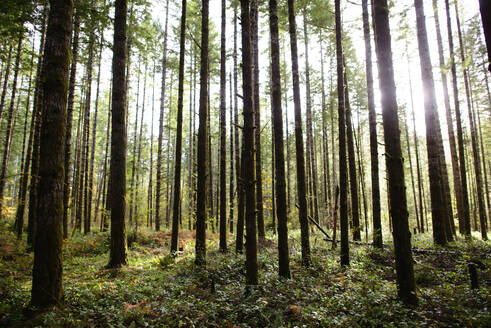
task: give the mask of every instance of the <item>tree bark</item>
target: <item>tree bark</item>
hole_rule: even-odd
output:
[[[126,75],[125,69],[127,57],[126,56],[126,42],[127,38],[126,34],[127,0],[116,0],[115,7],[114,32],[113,55],[112,69],[113,75],[112,104],[111,158],[110,168],[111,172],[110,181],[111,221],[110,259],[107,267],[116,268],[127,264],[126,229],[125,219],[126,205],[126,153],[127,147],[126,118]]]
[[[199,110],[199,123],[198,134],[197,157],[197,195],[196,218],[196,238],[195,263],[198,265],[205,265],[206,261],[206,197],[207,163],[206,159],[207,139],[207,122],[208,110],[207,106],[208,100],[208,64],[209,32],[208,21],[209,23],[209,0],[202,0],[201,50],[200,85]],[[183,8],[185,4],[185,0],[183,0]]]
[[[271,49],[272,97],[274,136],[274,153],[275,157],[276,189],[276,209],[278,221],[278,249],[279,271],[279,277],[290,278],[288,240],[286,187],[285,174],[283,135],[283,120],[281,104],[282,100],[281,93],[280,52],[279,47],[277,1],[275,0],[269,0],[269,14]]]
[[[414,304],[418,302],[415,292],[415,285],[410,235],[408,224],[408,217],[404,175],[400,139],[400,133],[397,112],[397,105],[392,56],[388,6],[387,0],[373,0],[374,24],[376,50],[378,62],[379,81],[382,98],[382,114],[383,118],[387,173],[388,177],[390,214],[392,219],[398,295],[405,303]]]
[[[255,174],[254,147],[254,112],[253,71],[253,53],[251,47],[251,33],[250,4],[250,0],[240,0],[241,7],[242,43],[242,55],[243,109],[243,116],[244,120],[243,131],[243,173],[242,178],[244,186],[245,202],[246,244],[246,285],[258,285],[258,280],[256,225]]]
[[[372,197],[372,209],[373,231],[373,243],[375,247],[382,248],[383,244],[381,220],[380,197],[379,171],[378,156],[377,127],[374,97],[372,60],[372,52],[370,34],[368,4],[368,0],[362,0],[363,22],[365,49],[365,55],[367,86],[368,108],[370,138],[370,151],[371,173]]]
[[[63,303],[62,270],[62,239],[64,172],[64,153],[69,65],[73,7],[72,1],[60,0],[51,0],[46,38],[43,67],[40,78],[41,86],[40,105],[43,118],[43,126],[40,139],[40,150],[38,196],[38,204],[36,214],[37,226],[34,247],[33,279],[31,293],[31,306],[46,307]]]
[[[179,223],[179,218],[181,198],[180,196],[181,192],[181,183],[182,133],[184,86],[185,36],[186,38],[186,0],[183,0],[182,5],[182,13],[180,31],[180,41],[179,64],[178,91],[177,124],[176,134],[175,155],[174,188],[173,211],[171,243],[171,254],[175,254],[177,251]]]
[[[294,101],[295,117],[295,137],[296,149],[297,171],[297,188],[299,208],[299,217],[301,232],[302,265],[306,267],[310,266],[311,261],[308,222],[306,191],[305,166],[301,111],[298,64],[297,37],[295,15],[294,0],[288,0],[288,14],[290,42],[291,48],[292,70]]]
[[[338,115],[339,139],[339,157],[340,191],[340,206],[341,250],[341,265],[345,266],[349,266],[349,253],[348,230],[348,217],[347,194],[347,184],[346,182],[348,177],[346,163],[346,130],[345,115],[346,111],[345,106],[345,94],[344,89],[345,85],[344,81],[343,58],[343,54],[341,28],[341,23],[340,0],[335,0],[335,14],[336,36],[336,48],[337,70]]]
[[[156,179],[156,187],[155,210],[155,230],[158,231],[160,230],[160,207],[161,203],[160,199],[161,194],[162,166],[162,156],[164,125],[165,94],[167,65],[167,47],[168,25],[168,18],[169,0],[166,0],[166,17],[165,21],[164,44],[164,48],[162,58],[162,68],[161,91],[160,107],[159,126],[159,132],[158,143],[157,156]]]

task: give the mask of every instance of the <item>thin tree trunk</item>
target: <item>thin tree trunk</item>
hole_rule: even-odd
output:
[[[295,15],[294,0],[288,0],[288,14],[290,42],[291,48],[292,70],[295,116],[295,135],[296,149],[297,171],[297,188],[299,208],[299,217],[301,232],[301,240],[302,262],[303,266],[308,267],[311,262],[307,210],[306,188],[305,169],[304,151],[301,112],[299,80],[298,63],[297,38]]]
[[[483,240],[487,240],[486,222],[487,222],[485,206],[483,195],[481,162],[480,164],[478,141],[473,115],[472,106],[470,102],[470,90],[467,69],[463,67],[464,82],[465,86],[469,120],[470,124],[470,128],[472,151],[474,163],[475,178],[477,192],[476,193],[477,200],[479,211],[479,217],[481,228],[481,235]],[[460,52],[462,63],[466,60],[464,52],[461,28],[459,16],[459,12],[457,3],[455,3],[455,8],[460,48]]]
[[[229,187],[229,205],[230,203],[229,212],[229,221],[230,233],[234,232],[233,228],[234,224],[234,211],[235,201],[234,197],[235,193],[234,178],[235,173],[234,168],[234,141],[233,118],[233,84],[232,75],[231,71],[229,75],[230,89],[230,111],[229,124],[230,132],[229,130],[230,136],[230,146],[229,151],[230,157],[230,161],[229,180],[230,178]]]
[[[284,157],[283,132],[283,123],[281,103],[282,102],[281,91],[280,52],[279,42],[277,0],[269,0],[269,14],[271,49],[272,101],[273,112],[274,140],[275,167],[276,177],[276,198],[278,225],[278,246],[279,276],[290,279],[289,258],[287,216],[287,204]]]
[[[226,30],[226,4],[225,0],[222,0],[221,17],[221,44],[220,67],[220,174],[219,203],[220,209],[219,213],[220,219],[220,235],[219,248],[223,253],[227,250],[226,209],[226,129],[226,51],[225,46],[226,40],[225,36]]]
[[[368,111],[370,136],[370,151],[371,173],[372,199],[373,240],[374,246],[378,248],[382,248],[383,244],[381,220],[380,199],[379,173],[378,156],[377,127],[375,108],[373,81],[372,56],[369,21],[368,0],[362,0],[363,22],[365,49],[365,58],[367,82]]]
[[[160,108],[159,123],[159,132],[158,143],[157,156],[156,179],[156,187],[155,210],[155,230],[158,231],[160,230],[160,221],[161,189],[161,184],[162,176],[161,178],[162,166],[162,152],[163,144],[164,122],[165,96],[166,77],[167,67],[167,47],[168,25],[168,18],[169,0],[166,0],[166,17],[165,21],[164,44],[164,48],[162,58],[162,67],[161,90]]]
[[[347,196],[347,184],[346,182],[348,177],[346,163],[346,142],[345,103],[344,83],[343,54],[341,28],[341,23],[340,0],[335,0],[336,43],[337,74],[338,112],[339,140],[339,157],[340,187],[340,216],[341,238],[341,265],[345,266],[349,266],[349,253],[348,230],[348,219]]]
[[[0,123],[1,121],[2,115],[5,104],[5,99],[8,87],[9,76],[10,74],[11,68],[10,68],[12,56],[13,46],[12,42],[9,47],[8,55],[7,58],[7,62],[5,71],[5,75],[3,83],[2,93],[0,99]]]
[[[11,90],[11,96],[8,114],[7,123],[7,127],[5,137],[4,149],[1,166],[0,173],[0,219],[2,216],[2,212],[3,202],[5,183],[8,166],[13,135],[14,123],[15,100],[17,89],[17,83],[20,66],[20,62],[22,46],[23,37],[24,37],[23,31],[19,32],[16,55],[14,66],[14,75]]]
[[[460,231],[463,231],[466,236],[470,236],[470,225],[469,202],[466,173],[465,156],[465,152],[463,138],[463,133],[459,99],[457,75],[455,61],[455,57],[451,22],[449,0],[445,0],[446,13],[447,19],[447,27],[449,47],[450,57],[450,61],[452,76],[452,81],[457,127],[457,137],[459,150],[460,172],[462,196],[462,219],[463,227],[459,227]]]
[[[137,147],[138,125],[139,110],[140,74],[140,67],[141,61],[139,61],[137,73],[138,78],[137,79],[136,104],[136,109],[134,125],[133,146],[132,155],[133,153],[132,167],[131,172],[130,189],[131,193],[129,205],[129,221],[130,227],[134,225],[134,221],[136,221],[134,209],[136,200],[136,184],[135,180],[136,176],[137,152]],[[126,119],[129,120],[129,118]]]
[[[177,123],[175,151],[174,191],[172,229],[171,240],[171,247],[170,251],[172,255],[177,252],[179,223],[179,217],[181,201],[181,176],[182,154],[182,133],[184,86],[185,43],[186,31],[186,0],[183,0],[182,5],[182,14],[180,30],[179,71],[178,84],[178,92]]]

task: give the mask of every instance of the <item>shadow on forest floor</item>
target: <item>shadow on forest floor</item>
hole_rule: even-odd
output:
[[[392,250],[387,247],[379,252],[368,246],[351,246],[351,266],[343,270],[339,265],[339,253],[314,233],[312,237],[312,266],[306,269],[301,266],[299,238],[298,231],[291,230],[290,247],[292,279],[287,280],[278,278],[277,255],[275,236],[269,235],[266,241],[262,243],[258,257],[260,285],[245,292],[245,257],[234,253],[234,235],[228,235],[229,253],[223,254],[217,251],[218,234],[207,234],[207,264],[204,269],[194,265],[194,232],[182,231],[179,236],[181,251],[175,259],[169,256],[170,232],[138,232],[129,249],[129,265],[119,270],[105,270],[110,236],[106,233],[97,233],[86,236],[77,235],[66,242],[64,248],[64,276],[65,306],[39,315],[30,320],[22,312],[29,302],[31,281],[32,254],[25,253],[26,241],[18,241],[3,222],[0,226],[0,326],[13,327],[296,327],[491,327],[489,300],[491,296],[489,275],[491,244],[478,241],[454,243],[449,247],[460,255],[441,252],[414,255],[416,279],[420,304],[410,309],[396,300],[394,260]],[[489,269],[480,271],[481,289],[470,290],[467,268],[468,258],[479,258]],[[430,248],[429,235],[418,236],[414,244],[422,248]]]

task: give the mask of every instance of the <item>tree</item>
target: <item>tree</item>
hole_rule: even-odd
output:
[[[340,216],[341,238],[341,265],[345,266],[349,265],[349,254],[348,231],[347,185],[346,183],[347,179],[346,154],[346,141],[345,104],[343,58],[343,54],[341,28],[340,0],[335,0],[336,42],[337,76],[338,111],[339,143],[339,168],[340,190]]]
[[[260,96],[259,92],[260,88],[259,73],[259,62],[258,39],[258,0],[252,0],[250,8],[251,30],[251,37],[253,72],[253,85],[254,117],[254,122],[255,128],[254,132],[255,142],[255,172],[256,182],[255,186],[256,190],[256,198],[257,224],[258,236],[260,240],[265,240],[265,234],[263,204],[262,162],[261,147],[260,104]]]
[[[278,13],[276,0],[270,0],[269,5],[271,56],[272,101],[273,120],[274,132],[274,146],[275,168],[276,181],[275,185],[276,189],[276,209],[278,221],[278,246],[279,274],[281,277],[290,278],[289,259],[288,239],[286,191],[285,169],[283,136],[283,123],[281,103],[282,102],[281,89],[280,56],[278,29]]]
[[[164,103],[165,99],[165,95],[167,64],[167,46],[168,24],[168,14],[169,4],[168,0],[166,2],[166,12],[165,27],[163,47],[162,62],[161,94],[160,104],[159,127],[158,145],[157,154],[156,181],[155,215],[155,230],[158,231],[160,230],[160,206],[161,184],[162,158],[163,144],[164,122],[164,111],[165,107]]]
[[[247,285],[258,285],[257,250],[256,219],[255,183],[254,138],[254,112],[252,64],[251,37],[250,4],[250,0],[241,0],[242,48],[242,71],[243,93],[243,113],[244,121],[243,128],[242,177],[244,188],[245,202],[246,242],[246,281]]]
[[[373,8],[376,51],[378,61],[379,81],[382,103],[382,115],[383,119],[387,174],[388,176],[390,213],[392,219],[398,295],[405,303],[416,304],[418,300],[415,294],[415,285],[413,263],[409,228],[403,164],[402,159],[399,124],[397,112],[397,105],[392,56],[389,20],[389,8],[386,0],[373,0],[372,4]]]
[[[64,172],[64,154],[68,76],[69,70],[70,46],[72,26],[73,2],[64,0],[50,0],[50,6],[43,66],[40,79],[41,86],[40,105],[43,121],[40,139],[40,159],[39,166],[38,203],[36,214],[37,226],[34,247],[33,279],[31,293],[31,305],[42,307],[53,305],[58,305],[63,302],[62,270],[62,239]]]
[[[206,262],[206,173],[207,169],[206,158],[207,140],[208,90],[208,58],[209,36],[208,20],[209,20],[209,0],[202,0],[201,50],[200,83],[199,110],[198,145],[197,146],[197,193],[196,216],[196,238],[195,263],[203,266]],[[183,0],[183,9],[187,1]]]
[[[306,191],[305,166],[301,111],[299,82],[298,61],[297,38],[295,14],[294,0],[288,0],[288,27],[290,38],[292,69],[294,103],[295,119],[295,137],[296,151],[297,173],[297,188],[299,211],[299,217],[301,232],[301,240],[302,262],[303,266],[309,267],[311,262],[308,222]]]
[[[363,30],[364,30],[365,52],[366,67],[367,87],[368,109],[369,120],[370,140],[371,179],[372,189],[372,209],[373,231],[373,242],[375,247],[382,248],[383,244],[381,219],[379,174],[378,157],[377,127],[374,98],[373,81],[372,56],[369,19],[368,6],[368,0],[362,0]]]
[[[111,143],[110,182],[111,220],[111,232],[110,257],[108,267],[113,268],[120,267],[127,264],[126,229],[125,219],[126,205],[126,150],[127,146],[126,125],[126,74],[125,70],[126,66],[126,44],[127,38],[126,31],[127,9],[127,0],[116,0],[115,5],[114,34],[112,70],[113,74],[112,103],[112,120]]]
[[[226,66],[226,51],[225,47],[226,39],[225,35],[226,31],[226,7],[225,0],[222,0],[221,19],[221,43],[220,66],[220,191],[220,198],[219,203],[220,209],[219,213],[220,217],[220,250],[224,253],[227,249],[227,244],[226,237],[227,232],[226,225],[226,178]]]
[[[445,189],[444,191],[443,170],[447,170],[439,149],[443,148],[441,139],[440,124],[436,102],[435,88],[432,71],[432,67],[426,30],[423,5],[422,0],[414,0],[417,23],[417,33],[421,72],[423,87],[426,91],[424,94],[427,149],[432,211],[433,233],[434,242],[439,245],[445,245],[447,242],[447,234],[445,228],[445,221],[449,221]]]
[[[488,55],[488,61],[490,65],[488,69],[490,72],[491,70],[491,3],[488,2],[490,1],[483,0],[479,0],[481,17],[484,31],[487,49]]]
[[[181,187],[182,143],[182,132],[183,110],[184,77],[185,44],[186,28],[186,0],[183,0],[182,7],[182,14],[180,30],[180,41],[179,64],[178,91],[177,124],[176,136],[175,153],[174,191],[173,206],[172,232],[171,237],[171,254],[175,254],[177,252],[179,220],[181,197]]]

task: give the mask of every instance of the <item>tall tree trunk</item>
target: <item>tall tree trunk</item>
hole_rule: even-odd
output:
[[[250,0],[250,7],[251,31],[251,44],[253,73],[253,90],[254,112],[255,156],[256,196],[256,209],[257,229],[259,240],[264,240],[265,238],[264,216],[263,209],[262,172],[261,138],[260,105],[259,61],[258,40],[258,0]]]
[[[388,6],[387,0],[373,0],[374,25],[376,49],[378,64],[380,89],[382,94],[382,114],[383,118],[387,173],[388,177],[390,214],[392,219],[398,295],[405,303],[416,304],[418,300],[415,294],[415,285],[410,235],[408,224],[408,217],[404,175],[400,139],[400,133],[397,112],[397,105],[392,56]]]
[[[24,152],[26,139],[28,119],[28,115],[30,107],[30,99],[32,82],[32,78],[34,58],[34,52],[31,57],[31,66],[27,96],[26,111],[26,117],[24,131],[24,138],[22,152],[21,169],[20,174],[19,191],[17,203],[16,218],[17,238],[21,240],[24,226],[25,208],[26,208],[25,203],[27,194],[27,190],[29,178],[29,172],[31,161],[31,156],[33,139],[33,135],[36,117],[34,107],[31,116],[31,123],[30,127],[27,148]],[[23,159],[25,154],[25,160]]]
[[[446,113],[446,117],[448,136],[450,149],[452,170],[454,190],[457,203],[457,207],[459,226],[461,229],[463,228],[462,217],[463,210],[462,187],[461,177],[460,175],[455,137],[452,114],[450,104],[448,89],[447,76],[445,68],[445,61],[443,51],[443,43],[441,35],[438,11],[438,0],[433,0],[433,8],[438,48],[439,56],[439,61],[442,84],[444,95],[444,101]],[[463,229],[459,232],[463,234]]]
[[[470,124],[470,128],[472,151],[474,163],[475,178],[477,192],[476,193],[479,212],[479,217],[481,228],[481,235],[483,240],[487,240],[486,222],[487,222],[485,206],[483,194],[481,165],[479,155],[479,151],[477,134],[473,116],[472,105],[470,101],[470,89],[467,68],[463,67],[464,82],[466,93],[469,120]],[[459,12],[457,3],[455,3],[455,10],[457,22],[457,26],[460,48],[460,52],[462,63],[466,60],[464,51],[464,47],[459,16]]]
[[[344,88],[345,86],[344,80],[342,39],[341,30],[341,23],[340,0],[335,0],[336,44],[337,72],[338,114],[339,138],[339,162],[340,186],[340,211],[341,243],[341,265],[345,266],[349,266],[349,252],[348,229],[347,187],[347,183],[346,182],[348,177],[346,163],[346,147],[345,98]]]
[[[381,220],[380,199],[379,171],[378,158],[377,127],[375,107],[374,97],[372,59],[372,52],[370,36],[369,16],[368,7],[368,0],[362,0],[363,24],[365,47],[365,57],[367,84],[368,110],[370,137],[370,151],[371,173],[372,199],[373,240],[374,246],[378,248],[382,248],[383,244]]]
[[[283,123],[281,103],[282,102],[281,91],[280,57],[277,4],[277,0],[269,0],[269,15],[270,31],[271,49],[272,97],[274,136],[274,153],[275,157],[276,189],[276,207],[278,222],[278,248],[279,274],[281,277],[290,278],[288,240],[286,187],[285,174],[283,134]]]
[[[135,180],[137,167],[136,168],[137,160],[137,146],[138,126],[139,108],[140,76],[140,69],[141,61],[139,61],[138,69],[136,73],[138,77],[137,80],[136,103],[136,109],[134,125],[133,146],[132,155],[133,153],[132,167],[131,171],[130,190],[129,215],[129,219],[130,229],[136,220],[134,210],[135,205],[136,201],[136,184]],[[129,118],[126,119],[129,120]]]
[[[306,75],[306,109],[307,123],[306,121],[308,155],[309,153],[310,155],[308,159],[308,169],[311,173],[312,202],[313,211],[312,215],[315,221],[319,223],[317,189],[316,153],[315,151],[313,135],[312,110],[311,90],[310,81],[310,68],[308,52],[309,46],[308,35],[305,12],[303,15],[304,35]]]
[[[68,213],[70,197],[70,170],[71,148],[71,139],[73,119],[74,100],[75,94],[76,72],[78,61],[79,34],[80,30],[80,15],[75,12],[74,19],[74,31],[72,43],[72,59],[69,84],[68,94],[67,117],[67,127],[65,145],[65,164],[64,199],[63,228],[63,237],[68,239]]]
[[[92,83],[93,65],[95,34],[94,30],[92,29],[89,36],[89,41],[88,52],[89,54],[87,66],[87,87],[85,105],[84,136],[85,139],[84,144],[84,194],[84,234],[90,233],[91,228],[91,197],[92,195],[90,191],[90,171],[89,156],[90,144],[89,146],[90,138],[90,113],[91,107]]]
[[[242,50],[242,60],[243,114],[244,121],[243,128],[243,163],[242,178],[244,186],[245,200],[246,243],[246,285],[258,285],[258,280],[256,227],[255,172],[254,149],[254,112],[253,71],[253,52],[251,48],[251,33],[250,4],[250,0],[241,0]]]
[[[199,110],[199,125],[198,134],[197,157],[197,195],[196,218],[196,238],[195,263],[203,266],[206,262],[206,181],[207,161],[206,163],[207,133],[207,121],[208,111],[207,107],[208,95],[208,62],[209,30],[208,26],[209,16],[209,0],[202,0],[201,50],[200,85]],[[183,0],[183,9],[185,6],[186,0]]]
[[[92,139],[90,159],[89,169],[88,194],[88,207],[89,221],[91,217],[92,207],[92,203],[94,183],[94,170],[95,154],[97,131],[97,121],[99,104],[100,84],[101,76],[102,54],[103,48],[104,38],[102,30],[100,31],[101,35],[99,49],[98,68],[98,72],[96,86],[96,97],[95,102],[94,117],[92,131]],[[94,220],[97,220],[97,215],[94,215]]]
[[[164,42],[164,46],[162,58],[162,67],[161,90],[160,108],[159,123],[159,132],[158,143],[157,156],[156,179],[155,213],[155,230],[158,231],[160,230],[160,208],[161,202],[160,200],[161,196],[162,164],[162,156],[164,125],[165,94],[166,79],[167,65],[167,46],[168,26],[168,22],[169,0],[166,0],[166,16],[165,23]]]
[[[174,187],[173,212],[171,242],[171,254],[175,254],[177,251],[179,222],[179,218],[181,199],[181,183],[182,133],[183,109],[184,87],[184,75],[185,53],[186,21],[186,0],[183,0],[182,5],[182,14],[180,30],[180,41],[179,64],[178,91],[177,124],[175,150],[175,156]]]
[[[229,76],[230,90],[230,109],[229,124],[230,132],[229,130],[230,136],[230,143],[229,154],[230,158],[229,183],[229,205],[230,203],[229,212],[229,219],[230,233],[233,233],[234,218],[235,194],[234,177],[235,173],[234,168],[234,141],[233,118],[233,83],[232,74],[230,71]]]
[[[8,114],[4,148],[0,172],[0,219],[2,216],[2,212],[3,202],[5,183],[8,166],[13,135],[14,123],[15,99],[17,91],[17,83],[20,66],[20,62],[22,46],[22,43],[24,35],[22,29],[19,33],[17,47],[16,56],[14,66],[14,75],[11,90],[11,96]]]
[[[152,228],[153,212],[153,155],[154,127],[153,122],[154,124],[155,102],[155,80],[156,62],[154,61],[152,77],[152,98],[151,121],[151,125],[150,129],[151,133],[150,142],[150,166],[148,180],[149,180],[148,184],[147,201],[147,227]]]
[[[51,0],[45,46],[43,67],[40,79],[41,83],[40,107],[43,118],[43,125],[40,141],[40,156],[38,194],[38,204],[36,214],[37,226],[34,247],[33,279],[31,293],[31,306],[46,307],[63,303],[62,270],[62,239],[64,172],[64,153],[66,117],[67,93],[72,25],[73,5],[71,1]]]
[[[356,162],[354,146],[353,127],[348,87],[347,70],[345,62],[345,58],[343,55],[344,73],[345,112],[346,116],[346,130],[348,153],[349,172],[350,182],[351,209],[353,228],[353,239],[358,241],[361,240],[359,213],[359,206],[358,183],[356,169]]]
[[[140,181],[141,159],[141,152],[143,133],[143,128],[145,108],[146,98],[147,74],[147,68],[149,64],[145,63],[145,67],[143,88],[142,107],[141,114],[140,127],[140,131],[138,135],[137,157],[136,164],[136,170],[135,189],[135,193],[134,214],[135,218],[134,222],[136,232],[138,229],[138,204],[139,206],[138,197],[138,191],[141,186]]]
[[[238,102],[238,65],[237,42],[237,4],[234,4],[234,48],[233,52],[234,66],[234,107],[235,137],[235,151],[236,173],[238,206],[236,242],[236,253],[242,253],[243,247],[244,225],[244,193],[241,167],[242,169],[242,147],[240,147],[239,136],[239,125]]]
[[[219,190],[220,198],[219,203],[220,209],[219,213],[220,219],[220,235],[219,248],[224,253],[227,249],[227,244],[226,237],[227,232],[226,227],[226,204],[227,206],[226,199],[226,51],[225,46],[226,40],[225,36],[226,30],[226,4],[225,0],[222,0],[221,17],[221,43],[220,66],[220,186]]]
[[[126,190],[126,153],[127,147],[126,118],[126,78],[125,74],[126,56],[126,38],[127,0],[116,0],[115,7],[114,32],[113,55],[112,69],[113,75],[112,104],[111,158],[110,169],[111,171],[109,192],[111,205],[111,230],[110,259],[107,267],[115,268],[127,264],[126,231],[125,218],[126,206],[125,208]]]
[[[453,38],[450,13],[449,0],[445,0],[446,13],[447,19],[447,27],[449,47],[450,57],[450,61],[452,76],[452,81],[457,128],[457,136],[459,152],[460,175],[462,187],[461,186],[462,194],[462,219],[463,227],[459,227],[460,231],[463,231],[466,236],[470,236],[470,225],[469,202],[466,173],[465,154],[460,106],[458,90],[458,84],[456,68]]]
[[[439,245],[445,245],[447,242],[447,236],[445,226],[445,221],[449,219],[446,207],[446,203],[443,179],[443,170],[445,166],[440,155],[441,140],[439,137],[440,129],[440,125],[436,101],[435,90],[428,44],[424,11],[422,0],[415,0],[414,2],[416,13],[418,45],[422,80],[425,91],[424,95],[425,111],[426,134],[429,178],[430,182],[430,190],[432,209],[433,237],[434,242]]]
[[[108,167],[109,149],[110,144],[111,112],[111,97],[109,97],[109,101],[107,121],[106,136],[106,143],[104,160],[103,173],[103,179],[104,183],[103,192],[103,198],[102,202],[104,209],[101,218],[101,231],[107,231],[109,227],[109,224],[107,219],[108,215],[108,211],[110,210],[109,192],[109,188],[110,180],[107,173],[108,172],[107,165]],[[112,83],[110,89],[110,95],[112,91]]]
[[[302,265],[306,267],[310,266],[311,260],[310,252],[309,231],[307,208],[306,189],[305,168],[304,151],[301,112],[299,80],[298,63],[297,38],[295,15],[294,0],[288,0],[288,14],[290,42],[291,48],[292,70],[294,101],[295,117],[295,136],[296,150],[297,172],[297,188],[299,208],[299,217],[301,232]]]

